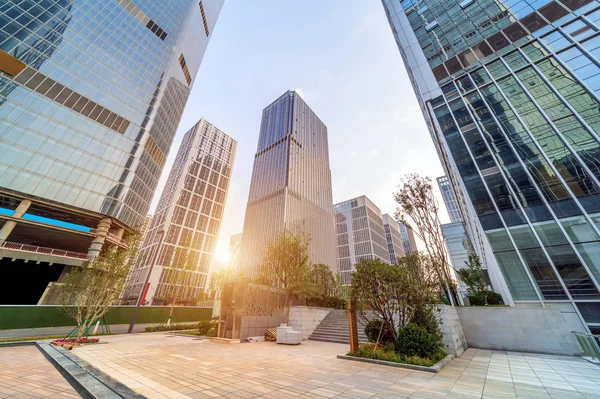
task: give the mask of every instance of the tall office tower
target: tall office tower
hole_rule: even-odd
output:
[[[400,231],[397,223],[392,216],[388,214],[382,215],[383,223],[390,261],[393,264],[395,264],[398,258],[405,256],[406,252],[404,248],[404,245]]]
[[[457,199],[455,195],[451,184],[449,180],[446,176],[442,176],[437,178],[438,185],[440,189],[445,205],[452,223],[458,222],[462,221],[460,210]]]
[[[238,268],[241,245],[242,238],[243,234],[241,232],[230,237],[229,246],[229,252],[230,256],[229,265],[233,268],[237,270]]]
[[[383,4],[435,144],[450,182],[465,199],[466,209],[461,209],[468,231],[484,232],[482,242],[493,287],[504,296],[506,303],[522,306],[549,306],[561,309],[572,330],[598,331],[600,308],[600,126],[599,120],[600,68],[600,2],[596,0],[555,0],[508,2],[495,0],[441,1],[437,0],[384,0]]]
[[[414,234],[412,228],[408,227],[404,224],[398,221],[398,229],[399,229],[405,254],[410,254],[414,253],[418,251]]]
[[[131,303],[135,303],[143,287],[143,302],[158,305],[170,304],[173,300],[178,303],[190,305],[195,303],[205,290],[208,279],[212,255],[218,236],[237,146],[236,141],[205,120],[202,119],[185,134],[142,247],[138,260],[134,266],[129,285],[126,289],[125,299]],[[144,287],[144,283],[152,267],[148,285]]]
[[[47,289],[49,283],[61,281],[69,268],[79,266],[89,257],[97,257],[105,240],[122,246],[121,235],[143,224],[192,85],[224,0],[184,0],[175,2],[154,0],[67,0],[37,1],[3,0],[0,4],[0,227],[0,266],[5,284],[18,288],[9,292],[0,289],[0,304],[36,304],[46,290],[45,299],[56,298],[55,289]]]
[[[376,206],[365,196],[362,196],[333,205],[337,247],[337,266],[341,276],[343,284],[348,285],[351,281],[351,274],[355,269],[355,265],[361,258],[372,259],[378,259],[389,264],[390,259],[382,215],[380,209]]]
[[[258,276],[265,251],[270,242],[286,230],[302,231],[310,236],[309,254],[311,262],[325,264],[336,271],[333,223],[331,174],[329,164],[327,128],[323,123],[295,91],[288,91],[263,110],[258,146],[255,158],[245,218],[240,256],[240,271],[250,276]]]

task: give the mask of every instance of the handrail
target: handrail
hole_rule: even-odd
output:
[[[575,337],[580,347],[583,356],[592,358],[592,359],[600,361],[600,336],[596,335],[573,331],[572,333]]]
[[[69,251],[50,248],[24,244],[2,241],[0,244],[0,248],[4,248],[8,249],[13,250],[31,253],[36,253],[48,255],[58,256],[84,260],[88,260],[88,255],[80,253]]]

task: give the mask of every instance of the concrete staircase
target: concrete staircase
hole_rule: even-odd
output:
[[[334,309],[327,315],[317,327],[314,332],[310,335],[309,340],[349,344],[349,333],[348,318],[345,310],[340,310]],[[368,341],[364,331],[364,326],[359,317],[358,324],[359,342],[362,344]]]

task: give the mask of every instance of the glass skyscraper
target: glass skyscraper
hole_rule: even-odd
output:
[[[447,210],[452,223],[463,221],[460,212],[457,200],[452,187],[449,180],[446,176],[442,176],[437,178],[437,182],[439,187]]]
[[[546,306],[560,309],[573,329],[600,332],[600,75],[600,2],[595,0],[522,0],[518,1],[480,0],[382,0],[385,10],[446,173],[458,196],[466,199],[462,210],[469,236],[482,238],[482,249],[494,289],[503,295],[507,303],[523,306]]]
[[[399,258],[403,257],[406,253],[402,236],[399,229],[398,224],[392,216],[388,214],[383,214],[382,217],[384,230],[385,232],[389,255],[390,261],[393,264],[395,264]]]
[[[239,270],[249,276],[257,276],[268,244],[286,229],[292,231],[301,230],[310,237],[309,254],[311,262],[325,264],[335,271],[336,267],[332,205],[332,196],[331,173],[329,166],[328,139],[326,126],[296,92],[288,91],[264,109],[253,170],[242,238],[239,261]]]
[[[0,252],[20,260],[31,259],[31,252],[42,253],[45,266],[14,264],[6,269],[10,279],[22,280],[34,293],[22,301],[35,303],[48,282],[56,281],[65,264],[75,266],[90,256],[97,256],[106,238],[121,244],[120,237],[131,228],[142,226],[193,83],[224,0],[189,0],[169,1],[147,0],[5,0],[0,2],[0,226]],[[0,303],[13,301],[0,295]]]
[[[365,196],[362,196],[333,205],[335,224],[337,256],[338,268],[344,285],[351,284],[351,274],[355,269],[355,265],[361,258],[370,259],[377,259],[385,263],[390,263],[390,255],[381,210]]]
[[[193,306],[199,299],[201,293],[205,291],[208,280],[212,255],[218,237],[237,147],[236,141],[205,120],[202,119],[185,134],[156,211],[142,245],[138,260],[133,268],[124,297],[125,301],[135,304],[151,267],[152,271],[143,296],[146,301],[154,305],[166,305],[172,302]]]

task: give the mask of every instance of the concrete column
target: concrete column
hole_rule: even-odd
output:
[[[2,228],[0,230],[0,242],[5,241],[16,226],[18,222],[10,220],[12,221],[6,221]],[[13,215],[14,218],[22,218],[22,217],[31,205],[31,200],[22,200],[14,212]]]
[[[114,235],[119,238],[122,239],[124,234],[124,231],[126,231],[122,228],[118,228],[120,229],[117,229]]]
[[[98,257],[102,249],[105,239],[110,228],[111,222],[111,218],[104,218],[100,220],[96,230],[97,235],[92,241],[91,245],[88,251],[88,256],[93,259]]]

